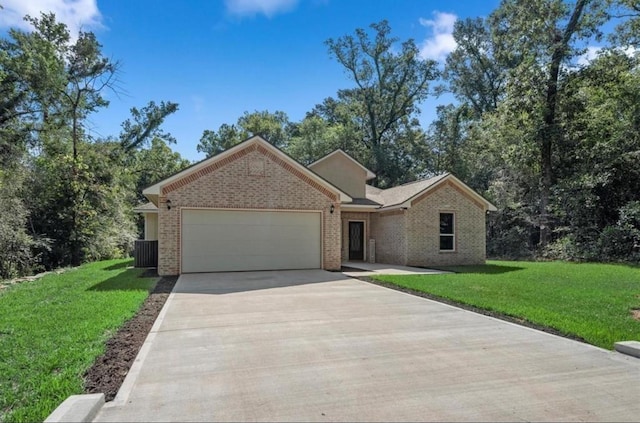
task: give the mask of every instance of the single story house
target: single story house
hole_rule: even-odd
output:
[[[305,167],[259,136],[255,136],[221,153],[204,160],[143,190],[150,202],[135,209],[145,217],[145,240],[158,240],[158,274],[165,275],[200,272],[321,268],[329,270],[339,270],[343,261],[365,260],[391,264],[426,266],[482,264],[485,260],[486,213],[497,208],[450,173],[386,189],[380,189],[367,184],[375,175],[343,151],[337,150]]]

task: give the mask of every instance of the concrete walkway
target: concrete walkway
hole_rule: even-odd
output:
[[[343,267],[345,267],[360,270],[354,271],[349,270],[342,273],[352,277],[369,276],[378,274],[379,275],[404,275],[427,274],[437,274],[450,273],[445,271],[433,269],[429,269],[407,266],[396,265],[377,263],[372,263],[356,261],[355,262],[349,261],[341,263]]]
[[[178,282],[115,401],[104,406],[95,421],[569,421],[637,421],[640,415],[640,360],[392,290],[325,271],[256,272],[182,275]]]

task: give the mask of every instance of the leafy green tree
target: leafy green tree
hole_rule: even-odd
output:
[[[7,279],[35,271],[40,269],[38,250],[45,250],[47,246],[46,240],[39,240],[30,235],[27,229],[29,217],[29,212],[23,200],[24,181],[26,173],[24,168],[18,166],[4,167],[0,171],[0,202],[4,205],[0,210],[0,279]]]
[[[309,164],[337,149],[341,149],[365,165],[369,159],[369,154],[360,141],[361,137],[361,132],[355,118],[351,112],[349,104],[329,97],[312,109],[301,122],[291,124],[291,137],[287,151],[290,155],[303,164]]]
[[[622,230],[620,222],[622,212],[629,204],[640,200],[640,172],[637,165],[640,155],[640,75],[637,58],[628,56],[614,48],[602,54],[587,66],[573,73],[566,84],[566,95],[562,100],[560,118],[563,123],[564,142],[558,149],[560,154],[556,162],[556,184],[554,188],[551,206],[559,223],[556,233],[562,244],[572,248],[570,255],[584,259],[606,258],[610,250],[608,242],[601,239],[605,227],[609,234]]]
[[[156,183],[182,170],[190,165],[189,161],[181,157],[179,153],[172,150],[165,139],[158,137],[152,138],[148,148],[140,149],[135,152],[135,182],[136,186],[134,190],[138,195],[138,201],[147,201],[142,195],[143,189]]]
[[[2,189],[3,200],[14,205],[18,212],[7,223],[4,240],[11,240],[15,248],[5,254],[17,263],[28,262],[14,271],[23,272],[40,264],[48,268],[128,254],[135,231],[132,208],[136,201],[135,187],[140,181],[136,172],[135,153],[156,136],[170,142],[173,138],[159,129],[166,117],[177,110],[177,105],[169,102],[152,103],[141,109],[132,108],[132,117],[125,122],[119,140],[93,141],[86,130],[86,121],[90,114],[108,105],[104,97],[104,90],[114,89],[117,64],[103,56],[100,45],[92,32],[80,32],[73,40],[65,25],[57,22],[53,14],[42,14],[39,18],[25,18],[33,27],[33,31],[10,30],[7,38],[0,39],[0,91],[3,95],[0,101],[0,157],[5,167],[23,178],[14,177],[15,189]],[[27,181],[24,186],[17,184],[23,180]]]
[[[355,89],[341,90],[338,94],[339,100],[349,104],[360,123],[362,134],[362,141],[372,157],[367,165],[378,175],[378,182],[383,185],[397,183],[397,177],[402,173],[392,167],[398,164],[402,153],[396,143],[400,134],[405,133],[404,141],[415,140],[413,120],[419,113],[419,104],[429,96],[429,82],[435,80],[438,75],[435,61],[421,59],[416,43],[410,39],[401,43],[398,50],[396,46],[398,39],[390,36],[391,30],[386,20],[370,25],[373,32],[373,39],[365,29],[356,29],[355,34],[327,40],[330,55],[340,63],[355,84]]]
[[[453,36],[456,42],[456,49],[447,56],[443,77],[447,84],[446,90],[451,91],[461,103],[468,105],[476,117],[481,117],[483,113],[495,110],[504,95],[507,80],[508,70],[515,67],[517,59],[497,55],[494,51],[496,47],[492,30],[487,20],[482,18],[469,18],[456,21],[454,25]]]
[[[302,120],[299,124],[295,124],[295,128],[287,151],[291,156],[301,163],[307,165],[313,162],[335,150],[341,148],[346,151],[342,142],[341,131],[342,127],[338,124],[331,125],[321,117],[316,115],[309,115]]]
[[[147,105],[141,109],[134,107],[130,110],[132,117],[123,122],[120,137],[120,144],[125,151],[130,151],[134,149],[142,147],[151,140],[159,139],[164,140],[169,143],[175,143],[175,139],[172,135],[161,130],[161,126],[167,117],[177,111],[179,107],[177,103],[167,102],[162,101],[157,106],[154,101],[150,101]]]
[[[605,0],[608,6],[607,11],[607,17],[617,22],[615,29],[608,37],[615,45],[625,48],[629,46],[636,47],[640,44],[640,1],[636,0]]]
[[[243,116],[238,119],[237,126],[242,129],[246,138],[257,135],[261,136],[277,147],[282,149],[286,149],[290,134],[290,122],[287,114],[281,111],[276,111],[273,113],[266,111],[256,111],[252,113],[245,112]]]
[[[133,174],[134,182],[134,186],[130,191],[135,194],[135,205],[148,201],[142,194],[143,190],[159,181],[179,172],[191,164],[189,161],[181,157],[179,153],[172,150],[165,139],[158,137],[153,137],[148,148],[140,148],[133,151],[133,163],[129,163],[129,168]],[[144,223],[142,216],[136,216],[137,232],[139,235],[143,235]]]
[[[469,109],[464,106],[447,105],[447,106],[437,106],[437,117],[431,125],[428,134],[428,141],[432,153],[431,158],[430,169],[436,174],[446,172],[450,172],[467,181],[468,174],[467,165],[463,153],[464,145],[467,139],[467,129],[469,125]]]
[[[554,178],[554,159],[561,135],[557,120],[558,104],[562,95],[562,68],[570,63],[573,58],[583,51],[576,47],[578,40],[587,40],[599,34],[599,28],[604,18],[601,2],[595,2],[588,0],[577,0],[573,5],[560,0],[503,0],[499,8],[491,14],[490,20],[497,47],[496,54],[504,60],[510,62],[517,59],[519,65],[513,69],[509,84],[513,96],[519,96],[522,100],[518,106],[521,112],[530,113],[533,125],[537,128],[534,137],[538,144],[540,173],[539,186],[539,215],[538,222],[540,237],[540,245],[543,249],[550,241],[552,223],[549,214],[549,204]]]
[[[286,150],[290,138],[291,124],[286,113],[279,111],[273,113],[266,111],[257,111],[250,113],[246,111],[238,120],[236,125],[222,124],[217,131],[205,130],[196,149],[204,153],[209,157],[219,153],[252,136],[260,135],[275,146]]]
[[[66,47],[65,63],[67,63],[66,72],[68,83],[62,97],[62,115],[71,121],[71,131],[72,159],[70,172],[71,182],[71,188],[70,192],[72,203],[69,211],[71,215],[71,263],[76,265],[81,263],[85,258],[91,258],[82,252],[84,237],[82,232],[91,222],[95,215],[92,210],[87,210],[87,204],[84,196],[89,182],[90,173],[82,174],[87,169],[79,155],[79,146],[86,135],[83,126],[88,115],[108,105],[101,93],[106,89],[113,88],[113,80],[116,73],[117,65],[101,54],[101,46],[97,41],[93,33],[80,32],[77,41],[73,44]]]

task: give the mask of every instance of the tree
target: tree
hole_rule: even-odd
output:
[[[437,107],[437,118],[430,126],[428,134],[428,142],[431,149],[431,158],[430,169],[433,173],[438,174],[445,172],[450,172],[464,180],[468,179],[467,165],[464,160],[463,151],[467,136],[468,119],[469,109],[463,105],[458,107],[451,105]]]
[[[167,102],[161,101],[158,106],[154,101],[150,101],[147,105],[140,110],[133,106],[130,111],[133,118],[125,120],[122,125],[122,130],[120,134],[120,144],[125,151],[129,151],[144,146],[149,140],[153,140],[158,138],[164,140],[169,143],[175,143],[175,138],[168,133],[163,132],[160,128],[166,118],[177,111],[179,107],[177,103]]]
[[[257,111],[250,113],[247,111],[238,119],[236,124],[222,124],[217,131],[205,130],[196,149],[204,153],[209,157],[219,153],[229,148],[250,137],[258,135],[277,147],[286,149],[290,136],[291,124],[286,113],[279,111],[272,113],[266,110],[264,111]]]
[[[539,184],[539,217],[538,222],[540,238],[539,243],[542,249],[550,242],[551,228],[549,205],[551,191],[554,181],[554,150],[560,141],[560,131],[557,120],[557,108],[561,91],[562,65],[567,65],[580,50],[574,47],[577,39],[588,39],[598,34],[599,25],[602,21],[601,2],[593,2],[589,0],[577,0],[573,5],[560,0],[504,0],[499,7],[491,16],[490,21],[498,49],[496,54],[507,62],[517,58],[519,65],[513,69],[510,80],[511,88],[515,96],[521,96],[523,109],[532,114],[534,125],[538,128],[535,137],[539,146],[540,179]]]
[[[551,206],[559,223],[556,231],[561,244],[572,248],[565,255],[583,259],[622,259],[613,243],[620,242],[611,235],[625,232],[632,233],[640,228],[627,225],[630,221],[623,219],[623,214],[636,207],[640,197],[640,170],[637,165],[640,155],[640,74],[637,59],[615,49],[604,52],[587,66],[570,74],[565,87],[565,93],[559,106],[559,118],[563,125],[564,141],[559,148],[560,154],[556,161],[556,182],[554,186]],[[631,257],[632,242],[626,257]]]
[[[313,162],[339,148],[346,150],[342,144],[341,127],[339,124],[331,125],[321,117],[316,115],[309,115],[302,120],[299,124],[294,124],[295,128],[287,150],[288,154],[301,163],[307,165]]]
[[[0,200],[4,206],[0,210],[0,279],[12,278],[39,269],[39,257],[36,249],[46,249],[47,245],[45,241],[34,238],[27,230],[27,224],[29,217],[29,211],[22,199],[23,193],[19,192],[26,188],[23,183],[27,173],[22,166],[11,166],[7,167],[3,166],[0,170]]]
[[[396,183],[395,177],[398,173],[391,168],[401,154],[393,140],[398,134],[411,128],[412,118],[419,114],[419,103],[428,97],[429,91],[429,82],[435,80],[438,74],[435,61],[420,58],[419,51],[414,41],[410,39],[401,43],[399,51],[395,50],[398,39],[390,36],[391,30],[386,20],[369,26],[375,33],[373,41],[365,29],[356,29],[355,36],[349,35],[326,41],[331,56],[344,66],[347,73],[356,85],[354,89],[342,90],[338,93],[339,100],[352,104],[352,108],[361,121],[362,141],[371,154],[370,168],[379,176],[378,181],[384,184]],[[415,138],[409,135],[407,139]]]
[[[638,46],[640,43],[640,1],[636,0],[605,0],[608,6],[607,13],[607,17],[616,21],[617,23],[614,31],[610,34],[609,38],[613,43],[625,48],[629,46]]]
[[[469,105],[476,118],[481,117],[483,113],[495,110],[504,95],[508,71],[516,66],[517,58],[510,58],[510,62],[506,62],[505,57],[500,57],[494,53],[495,43],[491,29],[486,19],[480,18],[468,19],[455,21],[453,35],[456,42],[456,49],[447,56],[443,77],[448,84],[448,88],[461,103]]]
[[[94,34],[89,32],[80,32],[77,40],[73,45],[63,46],[64,58],[66,65],[67,87],[62,93],[61,115],[71,120],[71,137],[72,151],[70,191],[72,201],[70,205],[71,221],[71,263],[77,265],[83,261],[81,231],[91,214],[84,211],[83,182],[89,176],[79,174],[85,169],[79,156],[79,146],[85,136],[83,127],[84,121],[89,114],[108,105],[108,101],[103,98],[102,91],[106,89],[113,89],[113,79],[116,73],[117,65],[101,54],[101,46],[97,41]],[[37,30],[44,30],[38,28],[40,21],[32,20]]]
[[[139,149],[134,152],[135,162],[134,173],[135,171],[136,179],[134,191],[138,194],[138,201],[147,201],[142,195],[143,189],[162,180],[163,179],[177,173],[190,165],[189,161],[181,157],[179,153],[172,151],[166,140],[160,137],[153,137],[148,148]]]
[[[114,89],[117,64],[102,55],[101,47],[93,33],[81,31],[73,40],[66,26],[57,22],[53,14],[43,14],[38,18],[26,17],[34,29],[30,33],[11,29],[8,38],[0,40],[0,90],[2,94],[0,115],[1,152],[5,167],[23,178],[14,178],[15,183],[27,180],[24,188],[18,185],[12,190],[2,190],[5,202],[13,204],[18,211],[9,225],[12,232],[5,239],[22,240],[31,250],[30,267],[34,268],[40,252],[42,265],[47,268],[128,254],[131,240],[135,235],[131,208],[135,201],[134,176],[127,154],[143,145],[152,136],[171,137],[158,129],[163,119],[178,107],[172,103],[150,104],[141,110],[132,109],[132,119],[124,122],[121,142],[92,140],[86,129],[86,119],[93,112],[108,105],[103,95],[105,90]],[[25,248],[17,247],[11,254],[16,257]],[[30,240],[23,236],[26,229]],[[8,194],[17,196],[9,200]]]
[[[291,138],[286,152],[303,164],[309,164],[319,159],[325,155],[337,149],[341,149],[349,154],[361,163],[367,164],[370,156],[361,141],[362,135],[359,124],[350,104],[343,101],[328,97],[322,103],[315,106],[300,123],[291,123]]]

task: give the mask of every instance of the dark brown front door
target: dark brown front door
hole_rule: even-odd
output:
[[[364,260],[364,222],[349,222],[349,260]]]

